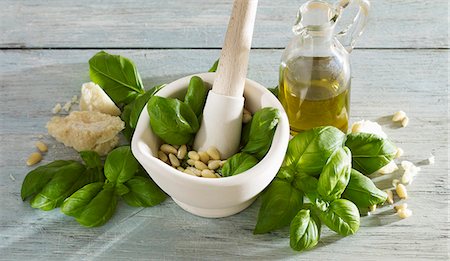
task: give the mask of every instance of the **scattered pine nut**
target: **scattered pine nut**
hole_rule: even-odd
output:
[[[406,116],[401,122],[402,127],[407,127],[407,126],[409,123],[409,117]]]
[[[178,159],[174,154],[170,153],[169,155],[169,159],[172,166],[175,167],[179,167],[180,165],[180,163]]]
[[[187,146],[185,145],[181,145],[179,149],[178,150],[177,155],[178,159],[184,159],[186,157],[187,153]]]
[[[159,152],[158,150],[158,158],[162,161],[167,163],[168,161],[168,157],[164,152],[160,150]]]
[[[163,144],[162,146],[161,144],[160,150],[167,154],[172,154],[176,155],[177,153],[177,149],[172,146],[168,144]]]
[[[34,165],[38,163],[42,160],[42,156],[41,153],[37,152],[35,152],[31,154],[30,155],[27,160],[26,163],[29,167],[30,166]]]
[[[412,216],[412,211],[409,209],[401,209],[403,210],[399,210],[397,213],[400,218],[404,219],[409,217]]]
[[[395,157],[395,158],[399,158],[404,154],[404,150],[402,148],[398,147],[397,146],[397,151]]]
[[[195,151],[189,151],[188,153],[188,157],[193,160],[198,161],[196,160],[200,160],[200,158],[199,154]]]
[[[35,145],[41,153],[42,152],[46,152],[48,151],[48,147],[45,143],[41,141],[37,141],[35,144]]]
[[[394,206],[394,208],[397,212],[399,211],[403,211],[401,210],[407,209],[407,203],[402,203],[402,204]]]
[[[199,150],[198,154],[200,158],[200,159],[203,163],[207,164],[210,158],[208,154],[206,153],[208,152],[200,151]]]
[[[406,170],[402,176],[401,180],[403,184],[404,184],[408,185],[412,183],[413,179],[413,176],[411,172],[407,170]]]
[[[208,168],[212,170],[215,170],[219,168],[220,166],[220,160],[210,160],[208,163]]]
[[[398,196],[402,199],[406,199],[408,198],[407,191],[406,187],[402,184],[397,184],[396,188],[396,192]]]
[[[387,195],[387,197],[386,201],[390,204],[392,205],[394,203],[393,198],[393,192],[390,190],[385,190],[385,191]]]
[[[395,112],[392,118],[392,121],[397,122],[397,121],[401,121],[406,117],[406,113],[405,112],[400,110],[400,111]]]
[[[200,161],[196,161],[194,165],[196,169],[197,168],[199,170],[209,169],[208,168],[207,166],[204,162]]]
[[[201,173],[202,177],[209,178],[217,178],[217,177],[214,173],[214,172],[208,169],[203,169]]]
[[[209,156],[211,159],[216,160],[220,160],[221,156],[219,151],[218,151],[216,147],[211,147],[209,148],[208,148],[206,152]]]
[[[60,103],[58,103],[53,107],[52,112],[54,114],[56,114],[60,112],[62,108],[62,107]]]

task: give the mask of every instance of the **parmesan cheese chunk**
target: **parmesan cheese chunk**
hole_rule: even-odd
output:
[[[119,141],[118,134],[124,127],[124,122],[119,117],[93,111],[74,111],[65,117],[55,116],[47,123],[47,128],[50,135],[54,137],[58,141],[64,143],[64,145],[72,147],[77,151],[90,150],[95,151],[101,155],[105,155],[117,145]]]
[[[353,123],[351,129],[353,133],[360,132],[368,133],[377,135],[385,139],[387,138],[387,137],[386,133],[382,130],[382,128],[377,122],[373,122],[369,120],[363,120]]]
[[[111,99],[104,91],[100,86],[92,82],[82,84],[81,95],[79,105],[81,111],[96,111],[115,116],[122,114],[120,110]]]

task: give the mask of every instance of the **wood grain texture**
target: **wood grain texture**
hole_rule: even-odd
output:
[[[129,1],[119,0],[103,1],[99,0],[59,1],[0,0],[0,47],[9,48],[35,47],[40,48],[55,47],[142,48],[180,48],[193,47],[197,48],[212,47],[217,48],[222,46],[224,36],[231,8],[231,2],[227,0],[180,0],[174,1],[154,0],[150,1],[144,0]],[[423,48],[448,47],[448,1],[444,0],[427,1],[417,0],[398,1],[384,0],[372,1],[372,8],[368,25],[363,35],[355,46],[366,48]],[[258,7],[253,43],[253,47],[283,48],[292,36],[291,30],[299,5],[306,1],[276,0],[261,0]]]
[[[26,157],[35,150],[33,145],[42,133],[50,148],[42,164],[57,159],[74,159],[78,157],[74,151],[56,142],[46,134],[45,124],[51,117],[51,109],[56,102],[65,102],[78,93],[82,83],[88,81],[88,59],[98,50],[1,50],[0,55],[0,140],[1,144],[0,173],[0,260],[240,260],[428,260],[449,260],[449,164],[448,75],[446,69],[449,50],[356,50],[352,55],[353,67],[351,121],[362,119],[377,120],[396,144],[405,150],[405,158],[421,165],[422,171],[410,187],[408,205],[415,213],[410,219],[400,220],[390,207],[379,209],[376,215],[362,218],[362,227],[356,235],[343,238],[325,228],[317,249],[303,253],[296,253],[290,249],[287,229],[256,236],[252,234],[260,202],[256,202],[248,209],[232,217],[217,219],[199,218],[184,211],[169,199],[161,205],[151,208],[133,208],[121,203],[115,216],[104,227],[89,229],[81,227],[71,218],[65,216],[57,210],[45,212],[32,209],[28,202],[22,203],[20,196],[21,182],[30,168],[25,166]],[[207,70],[219,54],[219,50],[117,50],[113,52],[132,58],[139,68],[146,88],[190,74]],[[278,65],[282,50],[253,50],[250,55],[249,77],[268,87],[277,84]],[[410,125],[404,129],[390,122],[390,115],[401,108],[410,116]],[[432,152],[436,157],[436,163],[432,165],[422,164]],[[386,177],[377,178],[381,184]]]

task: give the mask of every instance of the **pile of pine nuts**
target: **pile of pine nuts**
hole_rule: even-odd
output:
[[[206,178],[220,178],[221,176],[218,172],[225,162],[225,160],[221,160],[220,152],[215,147],[211,147],[204,151],[200,151],[188,150],[187,145],[181,145],[181,146],[166,144],[162,144],[158,153],[158,158],[162,161],[170,165],[180,171],[189,175]]]

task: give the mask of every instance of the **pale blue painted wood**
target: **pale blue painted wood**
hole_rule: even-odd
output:
[[[410,219],[400,220],[389,207],[381,208],[376,215],[362,218],[362,227],[356,235],[344,239],[325,229],[317,249],[299,254],[289,249],[288,230],[281,230],[270,234],[254,236],[252,230],[256,221],[259,201],[239,215],[220,219],[208,219],[196,217],[182,210],[171,199],[153,208],[133,208],[121,203],[115,216],[103,227],[91,229],[81,227],[71,218],[65,216],[57,210],[45,212],[30,208],[28,202],[22,203],[20,196],[20,186],[25,175],[31,168],[25,166],[26,157],[35,150],[34,143],[42,133],[51,150],[44,157],[44,163],[57,159],[75,159],[77,154],[46,135],[45,123],[52,117],[51,109],[56,102],[65,102],[78,93],[82,83],[88,80],[88,60],[97,50],[1,50],[0,55],[0,145],[0,260],[202,260],[206,259],[245,260],[352,260],[448,260],[449,231],[448,134],[448,77],[446,69],[449,50],[356,50],[352,55],[353,74],[352,99],[352,121],[362,119],[379,120],[392,140],[405,150],[404,158],[417,163],[427,159],[431,152],[436,155],[436,165],[422,165],[422,171],[410,187],[408,205],[415,213]],[[219,50],[117,50],[113,53],[125,55],[135,61],[147,87],[186,75],[207,70],[219,54]],[[253,50],[250,57],[249,77],[267,86],[276,85],[277,71],[281,50]],[[405,110],[411,119],[408,127],[403,129],[389,122],[390,115],[400,109]]]
[[[117,47],[150,48],[173,47],[178,48],[193,47],[197,48],[208,47],[221,47],[231,7],[231,0],[179,0],[175,1],[155,0],[113,0],[109,1],[89,0],[73,1],[69,0],[49,1],[0,0],[0,47],[74,47],[107,48]],[[427,1],[417,0],[396,1],[386,0],[373,0],[370,21],[364,34],[356,47],[369,48],[425,48],[448,47],[448,0]],[[286,45],[291,36],[291,26],[294,22],[298,7],[305,1],[279,0],[260,0],[255,26],[253,47],[281,48]]]

